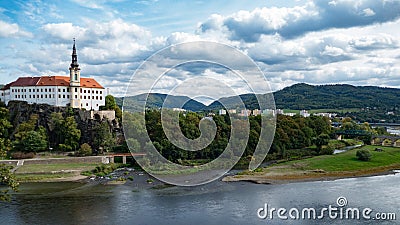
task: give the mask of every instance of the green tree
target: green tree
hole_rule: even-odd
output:
[[[114,96],[110,95],[107,95],[105,99],[105,106],[100,107],[101,110],[114,110],[117,118],[122,119],[122,111],[117,104],[115,99]]]
[[[0,164],[0,184],[3,184],[7,186],[7,188],[0,190],[0,201],[9,201],[10,197],[8,193],[11,190],[18,191],[18,183],[15,178],[14,174],[11,171],[12,167],[4,164]],[[9,134],[8,131],[12,126],[8,119],[9,119],[9,112],[5,107],[0,107],[0,158],[4,158],[6,156],[7,152],[10,148]]]
[[[77,124],[73,116],[68,116],[70,117],[66,117],[63,123],[64,141],[64,145],[61,146],[64,147],[64,150],[72,151],[77,149],[79,145],[79,141],[81,137],[81,131],[77,128]]]
[[[365,161],[370,161],[372,157],[371,153],[367,150],[359,150],[356,152],[356,156],[358,160]]]
[[[117,106],[114,96],[110,95],[107,95],[105,99],[105,105],[103,109],[106,110],[114,110]]]
[[[23,138],[15,143],[16,145],[16,149],[21,151],[30,152],[35,152],[45,151],[47,148],[47,141],[43,135],[42,132],[38,131],[28,131]]]
[[[321,134],[315,139],[314,143],[317,147],[319,152],[321,150],[323,145],[327,145],[328,144],[330,139],[329,135],[325,134]]]
[[[106,151],[108,151],[112,148],[111,147],[115,146],[116,141],[111,131],[108,123],[106,122],[102,122],[96,126],[94,130],[94,132],[96,135],[94,138],[93,144],[96,149],[101,149],[101,148]]]
[[[87,143],[85,143],[81,145],[78,153],[79,156],[88,156],[92,155],[92,150],[91,146]]]
[[[17,151],[30,152],[35,152],[46,151],[48,144],[48,138],[46,130],[43,126],[37,126],[38,119],[38,115],[33,114],[28,121],[21,123],[17,128],[16,132],[14,136],[15,140],[13,143],[13,149]]]

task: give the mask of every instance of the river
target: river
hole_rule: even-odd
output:
[[[331,219],[327,215],[321,220],[302,219],[298,220],[282,220],[276,217],[261,220],[257,215],[257,210],[266,204],[270,207],[291,209],[316,208],[317,211],[330,205],[338,207],[336,201],[340,196],[347,197],[347,207],[356,207],[360,209],[371,208],[374,213],[378,212],[395,213],[400,217],[400,175],[386,175],[381,176],[344,179],[332,181],[303,182],[278,185],[265,185],[242,182],[236,183],[226,183],[218,181],[205,185],[196,187],[172,187],[161,189],[134,189],[130,184],[120,185],[106,185],[90,183],[86,184],[76,183],[30,183],[22,184],[20,193],[13,195],[11,203],[0,203],[0,224],[155,224],[159,225],[170,224],[312,224],[376,224],[377,221],[364,219],[356,220]],[[399,224],[398,221],[380,221],[381,224]]]

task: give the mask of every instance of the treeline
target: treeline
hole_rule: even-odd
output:
[[[4,105],[0,105],[0,149],[3,153],[2,157],[8,156],[13,159],[28,158],[32,158],[36,153],[43,152],[67,152],[79,156],[91,155],[94,153],[102,153],[108,151],[112,151],[117,142],[115,134],[110,128],[108,121],[104,120],[91,122],[90,128],[80,129],[78,123],[77,111],[69,108],[62,112],[54,112],[47,114],[40,118],[39,114],[31,114],[26,121],[18,123],[14,126],[12,125],[9,111]],[[87,143],[83,140],[89,140]]]
[[[216,159],[225,149],[229,141],[231,129],[231,122],[228,115],[216,115],[211,118],[215,123],[217,128],[216,135],[212,142],[206,148],[199,151],[187,151],[177,147],[169,141],[164,132],[161,120],[161,112],[157,110],[148,110],[145,115],[146,126],[145,129],[139,121],[140,115],[125,112],[124,117],[124,132],[129,134],[130,138],[126,140],[131,148],[142,150],[146,150],[150,144],[153,144],[162,155],[169,160],[176,162],[185,160]],[[306,118],[298,116],[291,117],[279,115],[277,119],[276,133],[269,153],[275,153],[280,157],[286,157],[286,150],[304,148],[316,144],[317,146],[315,155],[321,150],[323,145],[326,145],[329,140],[332,131],[330,122],[328,118],[315,116]],[[180,129],[184,136],[190,139],[194,139],[199,138],[201,133],[199,128],[199,124],[203,117],[199,114],[191,112],[180,113],[179,120]],[[261,115],[249,117],[250,129],[247,145],[242,158],[248,158],[252,156],[259,141],[261,128]],[[142,139],[144,132],[148,133],[152,143],[146,142],[146,139]]]

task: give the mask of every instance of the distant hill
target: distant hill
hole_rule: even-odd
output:
[[[359,108],[368,108],[393,109],[400,106],[400,89],[390,88],[386,88],[371,86],[355,86],[343,84],[329,85],[319,85],[317,86],[300,83],[280,90],[274,93],[276,108],[300,110],[301,109],[336,109]],[[234,108],[240,104],[235,97],[225,97],[218,100],[207,106],[201,103],[183,96],[170,96],[171,101],[165,105],[170,108],[179,107],[183,102],[187,102],[183,108],[189,110],[195,111],[210,110],[217,110],[222,108],[222,103],[230,108]],[[160,108],[166,98],[166,94],[150,94],[149,98],[146,105],[151,108]],[[259,108],[255,94],[245,94],[239,96],[245,104],[246,108],[251,109]],[[134,107],[137,103],[145,101],[145,94],[126,98],[125,99],[130,102],[129,106]],[[122,100],[118,98],[118,103],[122,105]]]
[[[117,104],[122,106],[122,101],[125,101],[124,110],[133,111],[140,111],[139,105],[146,103],[146,108],[155,108],[157,109],[163,107],[170,108],[183,108],[187,110],[196,111],[200,111],[207,107],[203,104],[188,97],[184,96],[168,96],[168,101],[165,102],[167,96],[166,94],[150,93],[146,101],[147,94],[143,94],[135,96],[121,98],[117,98]]]
[[[392,109],[400,106],[400,89],[390,88],[386,88],[371,86],[355,86],[343,84],[331,85],[319,85],[317,86],[300,83],[283,89],[274,93],[276,108],[301,110],[302,109],[335,109],[358,108],[375,108],[373,107],[379,108]],[[255,94],[246,94],[240,96],[247,108],[252,109],[258,108]],[[221,108],[221,104],[217,101],[211,104],[208,109],[214,109]],[[232,96],[227,98],[221,98],[219,101],[223,100],[225,102],[231,103],[234,98]],[[234,105],[230,105],[232,108]]]

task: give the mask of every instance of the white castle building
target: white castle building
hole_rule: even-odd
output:
[[[105,105],[105,89],[97,81],[92,78],[81,78],[80,73],[75,44],[75,40],[74,40],[72,57],[72,61],[69,68],[70,76],[53,76],[31,77],[20,77],[17,80],[6,85],[0,90],[0,100],[7,104],[11,101],[25,101],[31,104],[47,104],[55,106],[70,106],[74,108],[83,108],[87,110],[99,110],[99,107]]]

